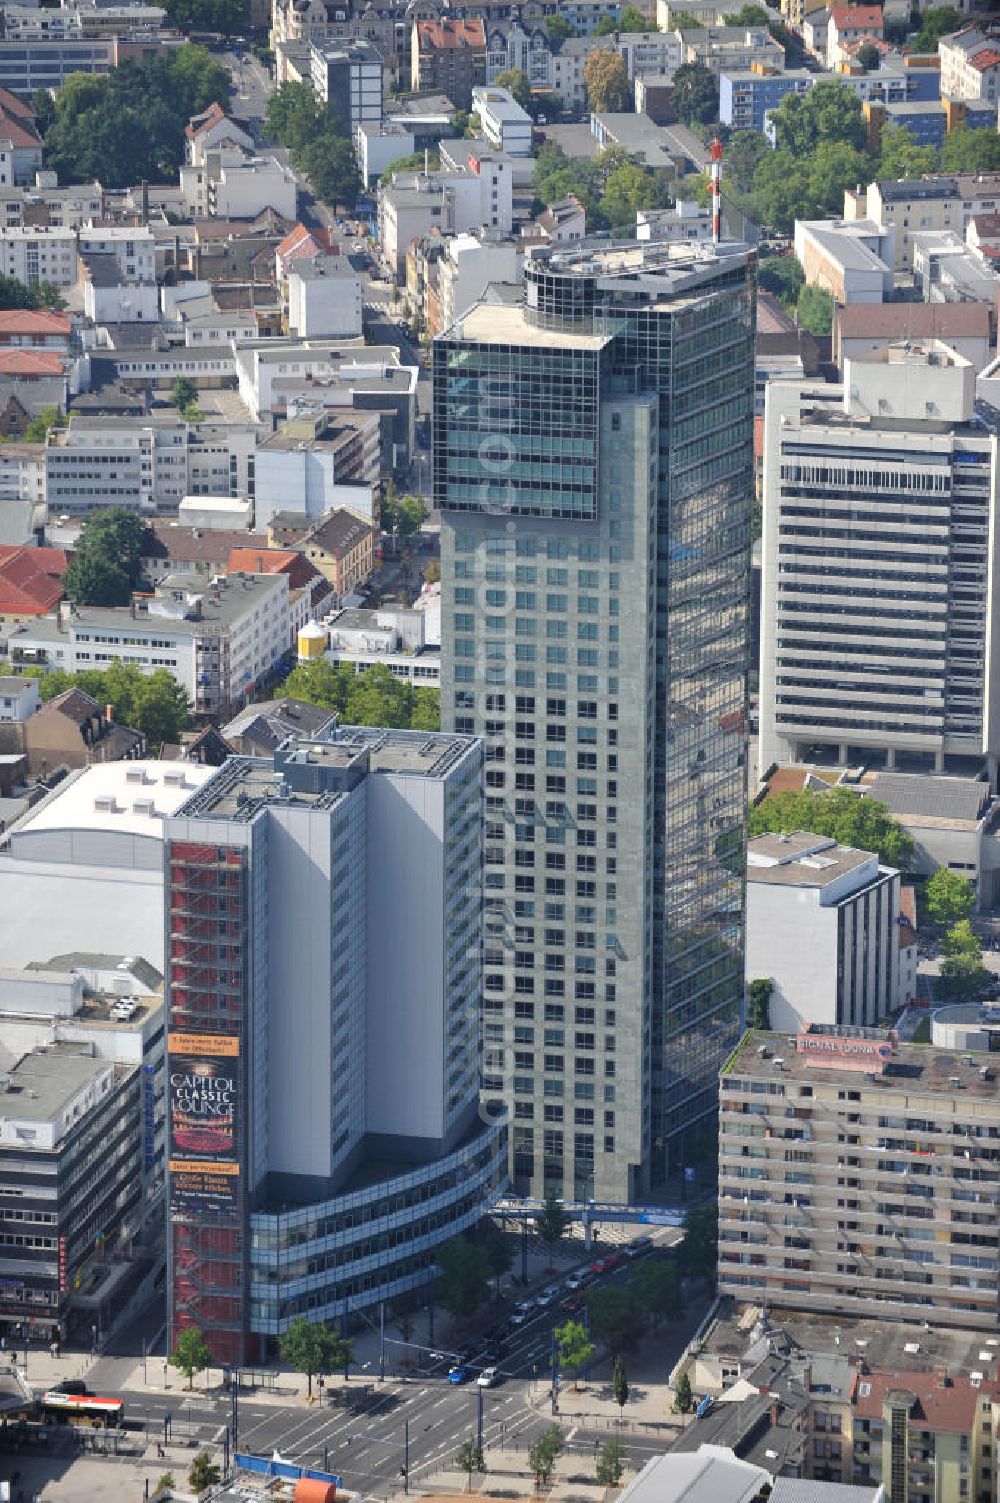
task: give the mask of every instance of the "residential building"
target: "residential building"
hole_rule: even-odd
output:
[[[961,230],[963,222],[962,206],[955,179],[933,178],[921,180],[876,181],[867,186],[861,216],[855,216],[848,195],[845,195],[845,218],[861,217],[895,231],[895,269],[900,270],[913,270],[914,234],[928,231]]]
[[[474,87],[472,96],[473,112],[478,115],[483,133],[491,147],[512,157],[529,157],[532,152],[532,118],[516,101],[508,90],[495,85]]]
[[[520,283],[523,271],[523,260],[514,242],[492,238],[482,232],[479,236],[467,233],[449,237],[438,265],[438,288],[440,315],[434,334],[449,327],[483,297],[488,286],[500,284],[516,285]]]
[[[883,38],[883,10],[880,4],[855,4],[851,5],[834,5],[830,7],[830,18],[827,36],[826,64],[828,68],[835,69],[841,62],[850,60],[852,54],[847,50],[851,44],[879,41]]]
[[[29,103],[6,88],[0,88],[0,137],[2,160],[0,184],[28,184],[33,182],[43,163],[43,142],[36,123],[36,113]]]
[[[187,1325],[201,1330],[217,1362],[266,1361],[296,1316],[336,1323],[428,1283],[438,1247],[478,1221],[503,1188],[506,1123],[480,1115],[478,1098],[478,1013],[481,990],[481,746],[471,738],[345,726],[323,739],[286,744],[269,759],[231,759],[165,824],[172,959],[168,988],[170,1105],[168,1321],[171,1345]],[[223,1103],[206,1133],[198,1083],[206,1076],[218,1081]],[[223,941],[208,958],[200,937],[206,925]],[[380,943],[385,912],[393,914],[393,944]]]
[[[195,714],[211,714],[237,707],[253,694],[255,687],[275,673],[293,645],[288,576],[279,574],[221,576],[207,583],[201,576],[181,575],[165,576],[150,595],[129,607],[75,606],[20,628],[9,643],[12,662],[18,666],[73,671],[104,666],[115,660],[137,664],[145,673],[166,667],[188,695]]]
[[[649,118],[631,111],[610,113],[592,113],[590,119],[592,134],[602,149],[617,146],[640,158],[648,169],[665,181],[671,181],[678,173],[678,163],[667,128],[655,126]]]
[[[703,28],[716,27],[724,24],[727,7],[718,0],[694,0],[690,6],[677,3],[677,0],[656,0],[656,25],[662,32],[673,31],[677,28],[677,16],[684,18],[689,15],[700,23]]]
[[[77,233],[77,243],[80,257],[103,256],[112,257],[117,261],[123,280],[139,283],[156,283],[156,247],[155,236],[150,228],[139,225],[116,225],[102,224],[94,226],[82,226]]]
[[[417,149],[417,135],[404,124],[381,122],[360,123],[354,134],[354,143],[359,173],[363,185],[367,190],[394,163],[413,154]],[[442,133],[449,128],[446,120],[441,127]]]
[[[513,226],[513,162],[509,159],[463,142],[459,155],[467,164],[427,174],[420,172],[396,172],[390,181],[382,178],[378,188],[378,233],[384,261],[392,274],[399,278],[404,273],[406,249],[412,241],[432,233],[455,234],[487,227],[502,237],[510,236]]]
[[[548,90],[552,85],[553,47],[543,24],[524,26],[518,18],[487,23],[486,35],[485,84],[494,85],[500,74],[515,68],[524,73],[533,89]]]
[[[64,355],[69,353],[72,330],[72,321],[67,315],[46,310],[22,309],[11,309],[0,312],[0,348],[20,348],[55,351]]]
[[[72,287],[77,279],[77,235],[72,229],[4,227],[0,229],[0,273],[29,285],[45,281],[61,288]]]
[[[932,232],[926,231],[915,234],[913,246],[913,264],[914,280],[925,300],[937,302],[984,302],[991,307],[991,327],[995,326],[993,311],[1000,297],[1000,277],[992,257],[969,244],[953,231]]]
[[[62,579],[69,562],[69,556],[63,549],[13,545],[0,545],[0,621],[6,629],[51,611],[63,597]]]
[[[784,50],[764,27],[744,27],[720,26],[687,30],[683,32],[684,54],[683,61],[689,63],[699,62],[718,75],[724,70],[746,70],[755,64],[780,71],[784,68]]]
[[[127,760],[90,765],[69,773],[50,794],[4,833],[0,847],[0,882],[5,918],[5,965],[26,966],[39,959],[39,912],[46,914],[44,944],[56,951],[103,951],[110,954],[126,945],[131,955],[142,956],[158,969],[164,966],[163,869],[164,818],[210,775],[198,764]],[[49,772],[63,763],[53,759]]]
[[[411,76],[413,89],[444,92],[457,108],[468,110],[471,106],[473,87],[485,83],[486,39],[484,23],[480,18],[451,17],[443,15],[435,19],[414,19],[411,34]]]
[[[712,216],[710,210],[704,209],[694,200],[676,199],[672,207],[668,209],[636,210],[636,235],[638,240],[661,243],[668,242],[706,242],[712,239]]]
[[[769,1006],[770,1026],[777,1032],[796,1033],[804,1023],[872,1026],[886,1017],[898,1006],[899,966],[900,874],[895,869],[880,865],[876,854],[841,846],[834,839],[800,831],[788,834],[764,834],[749,841],[747,857],[747,901],[746,972],[748,983],[758,977],[774,981]]]
[[[892,297],[895,231],[870,220],[840,220],[808,221],[796,220],[794,236],[795,255],[802,267],[806,283],[817,286],[830,293],[835,302],[842,305],[880,304]]]
[[[816,75],[805,69],[797,69],[784,72],[766,72],[759,69],[726,69],[719,72],[721,122],[734,130],[752,129],[764,132],[767,115],[778,106],[787,93],[806,94],[816,81]]]
[[[518,1191],[633,1202],[675,1162],[683,1132],[714,1107],[713,1067],[735,1036],[742,983],[742,886],[721,853],[742,840],[744,776],[741,754],[749,560],[746,527],[752,488],[752,296],[744,248],[583,243],[528,257],[524,302],[484,301],[434,342],[434,502],[442,514],[442,724],[486,739],[487,958],[484,1003],[484,1096],[511,1107],[513,1178]],[[716,361],[709,375],[698,351],[709,326]],[[684,614],[689,630],[666,634],[670,618]],[[702,672],[706,654],[712,660],[710,708]],[[670,367],[654,353],[673,341]]]
[[[547,206],[537,218],[535,222],[548,242],[553,245],[564,244],[583,237],[586,232],[586,216],[584,206],[572,192],[564,198]]]
[[[719,1292],[743,1301],[766,1301],[768,1309],[807,1309],[812,1313],[993,1331],[998,1290],[994,1200],[998,1188],[994,1141],[1000,1134],[1000,1085],[986,1055],[958,1056],[929,1045],[900,1044],[890,1030],[813,1025],[796,1034],[749,1033],[721,1071]]]
[[[334,598],[329,605],[338,606],[370,577],[375,565],[375,551],[380,539],[378,528],[344,508],[331,512],[305,534],[298,546],[302,554],[323,576],[331,586]]]
[[[170,574],[180,573],[213,576],[225,571],[226,564],[232,550],[259,545],[258,534],[248,531],[232,531],[181,525],[178,521],[149,521],[144,531],[140,557],[143,578],[155,582]]]
[[[270,528],[276,512],[294,511],[302,519],[303,532],[333,509],[344,507],[374,523],[378,517],[378,489],[381,472],[380,435],[383,424],[391,429],[391,418],[373,414],[336,415],[323,407],[296,406],[295,414],[257,449],[257,490],[255,515],[257,528]]]
[[[705,1446],[694,1452],[652,1456],[618,1494],[622,1503],[757,1503],[765,1486],[771,1491],[772,1475],[763,1468],[739,1459],[733,1451],[714,1446]]]
[[[984,1496],[997,1476],[993,1432],[1000,1405],[997,1383],[985,1381],[985,1371],[965,1372],[869,1369],[860,1370],[852,1403],[855,1479],[883,1487],[886,1499],[900,1496],[913,1500],[929,1496],[952,1500]],[[969,1235],[970,1244],[984,1246],[985,1240]]]
[[[844,359],[872,353],[891,344],[910,342],[941,341],[969,362],[978,373],[994,359],[990,328],[990,307],[985,303],[924,303],[902,302],[877,305],[859,304],[837,307],[834,312],[832,356],[835,364],[842,369]]]
[[[317,256],[312,258],[298,258],[290,264],[287,280],[288,324],[289,333],[300,338],[356,339],[362,336],[362,278],[354,271],[346,257]]]
[[[70,689],[49,699],[25,720],[3,727],[0,740],[5,754],[24,758],[28,775],[44,779],[56,772],[94,764],[142,757],[145,752],[145,739],[141,733],[116,722],[111,706],[103,706],[80,689]]]
[[[364,41],[350,40],[343,42],[313,40],[311,47],[311,80],[316,94],[339,122],[344,133],[352,137],[361,123],[377,124],[382,118],[384,86],[384,66],[382,57],[376,49]]]
[[[7,722],[15,722],[22,723],[39,708],[40,702],[37,680],[8,675],[0,677],[0,720]]]
[[[191,118],[185,130],[185,161],[196,166],[203,166],[208,152],[222,148],[234,148],[248,154],[254,150],[254,136],[243,125],[228,115],[216,101]]]
[[[764,438],[760,765],[819,760],[921,771],[978,773],[984,767],[994,787],[1000,732],[989,666],[995,616],[995,570],[982,564],[990,556],[998,488],[996,437],[973,420],[975,373],[970,363],[934,341],[919,345],[897,345],[845,362],[843,386],[772,381],[768,386]]]
[[[222,727],[222,735],[234,754],[251,757],[271,756],[282,743],[289,739],[324,739],[329,735],[338,718],[334,711],[283,695],[277,700],[253,702]]]
[[[938,48],[941,65],[941,94],[951,98],[996,101],[1000,98],[1000,31],[994,26],[985,26],[974,23],[939,40]]]
[[[935,777],[924,774],[880,771],[872,775],[868,791],[873,799],[885,804],[894,819],[912,837],[914,848],[909,870],[914,877],[926,879],[942,868],[958,873],[974,886],[979,910],[991,910],[1000,892],[1000,805],[983,779],[957,776]]]
[[[437,687],[441,680],[440,652],[428,641],[426,612],[413,608],[386,607],[374,610],[349,607],[325,618],[323,626],[329,644],[323,648],[323,655],[336,665],[349,667],[359,674],[377,665],[388,669],[395,677],[407,680],[416,687]]]

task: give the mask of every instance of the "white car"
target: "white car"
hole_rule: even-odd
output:
[[[495,1386],[498,1380],[498,1370],[494,1365],[483,1370],[479,1375],[477,1379],[478,1386],[488,1388]]]

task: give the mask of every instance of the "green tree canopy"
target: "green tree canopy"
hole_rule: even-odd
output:
[[[210,1350],[200,1330],[193,1327],[189,1327],[182,1330],[179,1334],[173,1350],[168,1359],[169,1365],[177,1369],[187,1378],[189,1390],[193,1387],[193,1377],[195,1373],[206,1368],[211,1360]]]
[[[695,62],[682,64],[675,72],[673,82],[674,91],[673,102],[679,118],[688,125],[709,124],[719,118],[719,89],[718,78],[703,64]]]
[[[174,407],[183,412],[197,403],[198,389],[194,381],[189,377],[182,375],[178,375],[173,382],[171,389],[171,401]]]
[[[419,495],[404,494],[401,498],[388,494],[382,501],[380,511],[380,521],[382,530],[387,533],[393,533],[402,538],[410,536],[420,529],[427,513],[424,501]]]
[[[925,884],[924,894],[927,918],[934,924],[944,927],[957,924],[961,920],[969,920],[975,906],[975,889],[967,878],[943,865],[937,869]]]
[[[636,1267],[629,1282],[640,1305],[650,1318],[655,1331],[661,1321],[674,1322],[684,1314],[684,1305],[679,1272],[674,1258],[655,1258],[645,1260]]]
[[[769,25],[770,17],[769,13],[764,6],[755,4],[744,4],[741,9],[733,13],[726,14],[724,18],[725,25],[737,27],[765,27]]]
[[[562,15],[552,14],[546,18],[545,26],[548,37],[554,51],[558,50],[562,43],[575,34],[573,27]]]
[[[958,30],[963,24],[961,17],[953,6],[938,6],[923,9],[921,29],[910,39],[906,50],[921,53],[937,53],[939,38]]]
[[[594,29],[592,35],[600,37],[616,33],[638,33],[654,29],[646,15],[635,5],[627,4],[622,9],[617,20],[607,16],[601,17]]]
[[[872,42],[867,42],[860,47],[855,55],[855,61],[867,72],[878,71],[881,61],[881,53],[878,47]]]
[[[622,1451],[621,1444],[615,1439],[606,1441],[602,1448],[598,1458],[596,1470],[596,1479],[599,1485],[606,1487],[615,1487],[620,1483],[623,1470]]]
[[[93,512],[84,522],[73,558],[63,579],[68,597],[80,605],[121,605],[129,603],[131,592],[141,579],[142,569],[141,558],[146,529],[143,520],[127,507],[111,506]]]
[[[770,1029],[769,1004],[774,984],[772,978],[755,978],[749,982],[749,1009],[747,1019],[747,1028],[766,1031]]]
[[[943,944],[944,957],[940,969],[940,988],[947,997],[959,1000],[970,998],[981,992],[989,978],[989,973],[983,965],[981,944],[967,917],[955,923],[945,936]]]
[[[554,1329],[560,1365],[573,1369],[574,1379],[578,1382],[580,1370],[589,1362],[596,1352],[596,1347],[583,1323],[571,1320]]]
[[[189,1486],[192,1492],[199,1494],[220,1481],[221,1473],[219,1466],[213,1463],[208,1452],[203,1451],[196,1454],[192,1461],[189,1469],[188,1480]]]
[[[679,1376],[675,1388],[675,1408],[682,1414],[688,1414],[693,1406],[693,1394],[690,1379],[686,1371]]]
[[[291,697],[337,711],[346,723],[431,731],[440,729],[440,690],[429,687],[415,687],[406,680],[398,679],[384,665],[376,664],[358,674],[350,665],[336,665],[323,658],[296,666],[284,682],[283,692]]]
[[[876,852],[883,863],[907,870],[913,853],[913,841],[906,831],[894,821],[885,805],[841,787],[818,793],[812,790],[790,791],[768,796],[750,809],[749,832],[751,837],[766,832],[789,832],[801,830],[834,838],[842,844]]]
[[[861,104],[855,91],[837,82],[825,81],[817,84],[805,94],[788,93],[770,117],[777,149],[790,152],[800,160],[811,155],[821,143],[842,144],[863,152],[867,141],[867,128]]]
[[[308,84],[285,81],[269,99],[265,119],[266,134],[288,148],[293,165],[308,176],[315,192],[323,199],[352,207],[361,188],[353,149],[343,132],[343,124],[329,108],[325,108]]]
[[[909,129],[902,125],[890,125],[884,127],[881,134],[878,178],[883,179],[918,178],[925,174],[934,172],[938,164],[938,153],[934,147],[918,145]]]
[[[645,1331],[644,1313],[633,1289],[627,1285],[608,1285],[590,1289],[585,1297],[592,1337],[608,1345],[614,1353],[634,1348],[640,1341]]]
[[[718,1257],[718,1206],[716,1202],[703,1202],[686,1208],[683,1219],[684,1239],[680,1246],[680,1264],[685,1275],[705,1278],[710,1285],[714,1287]]]
[[[571,1219],[553,1193],[549,1192],[545,1197],[541,1209],[536,1213],[534,1225],[536,1234],[540,1237],[546,1249],[550,1262],[555,1247],[569,1229]]]
[[[871,170],[871,162],[865,153],[844,142],[820,141],[813,150],[808,163],[808,192],[811,203],[821,210],[838,216],[842,213],[844,189],[866,179]]]
[[[797,218],[815,217],[818,211],[812,199],[809,177],[809,156],[800,157],[792,151],[776,149],[760,159],[754,173],[752,199],[753,216],[764,226],[789,235]]]
[[[479,1236],[480,1244],[491,1275],[495,1281],[495,1293],[498,1301],[500,1297],[500,1279],[512,1267],[514,1254],[510,1236],[506,1233],[492,1220],[486,1217],[480,1225]]]
[[[996,130],[988,128],[973,128],[962,124],[946,136],[940,150],[940,166],[942,171],[968,173],[1000,171],[1000,135]]]
[[[834,302],[830,293],[824,289],[813,285],[805,285],[801,290],[796,307],[796,316],[800,327],[815,335],[825,335],[831,333],[834,309]]]
[[[628,1400],[630,1389],[623,1358],[620,1352],[615,1357],[612,1372],[612,1390],[615,1401],[619,1405],[620,1415]]]
[[[129,604],[131,597],[131,585],[127,574],[122,567],[108,558],[95,554],[78,553],[70,562],[63,578],[64,587],[68,598],[75,603],[99,606],[119,606]]]
[[[45,443],[50,430],[54,428],[58,429],[67,426],[67,418],[55,407],[44,407],[31,419],[26,428],[25,433],[26,441],[36,443]]]
[[[169,21],[179,30],[188,34],[192,32],[215,32],[227,37],[249,33],[251,26],[249,0],[163,0]]]
[[[321,1324],[308,1321],[304,1316],[295,1316],[279,1339],[280,1358],[296,1371],[307,1377],[307,1391],[311,1396],[313,1376],[345,1367],[350,1359],[350,1344],[339,1335]]]
[[[491,1266],[483,1249],[465,1236],[460,1236],[442,1246],[437,1253],[438,1278],[437,1283],[437,1297],[444,1309],[456,1320],[470,1319],[488,1299]]]
[[[726,144],[722,164],[723,178],[735,187],[738,192],[745,193],[751,189],[755,171],[760,160],[771,152],[772,148],[763,132],[752,130],[741,130],[733,133]]]
[[[530,110],[532,103],[532,93],[530,79],[521,69],[514,67],[503,71],[497,75],[496,82],[497,86],[507,89],[518,104],[525,110]]]
[[[472,1437],[462,1443],[455,1457],[455,1464],[458,1469],[467,1473],[468,1477],[467,1490],[471,1492],[473,1473],[485,1473],[487,1469],[482,1449]]]
[[[139,64],[127,60],[104,75],[71,74],[58,91],[51,120],[45,132],[46,161],[63,183],[100,180],[106,188],[119,188],[147,179],[156,182],[175,175],[184,158],[185,128],[191,115],[217,101],[227,109],[232,86],[228,72],[202,47],[187,44],[179,48],[163,50]]]
[[[761,258],[758,265],[758,283],[759,287],[775,295],[788,306],[794,306],[805,282],[801,266],[793,254],[765,256]]]
[[[544,1486],[548,1483],[553,1473],[558,1455],[562,1448],[562,1436],[557,1426],[552,1425],[529,1446],[529,1468],[539,1479]]]
[[[0,309],[46,309],[58,311],[66,306],[58,288],[49,282],[34,282],[29,285],[24,284],[14,277],[0,274]]]

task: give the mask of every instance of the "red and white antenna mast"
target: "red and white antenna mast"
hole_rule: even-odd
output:
[[[716,137],[712,142],[710,147],[711,165],[712,238],[715,245],[719,244],[721,237],[721,187],[720,183],[721,163],[723,152],[722,142]]]

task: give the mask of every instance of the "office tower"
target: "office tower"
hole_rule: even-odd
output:
[[[821,762],[976,775],[985,768],[995,789],[1000,733],[1000,706],[990,670],[997,637],[997,439],[974,414],[975,368],[949,347],[934,340],[896,345],[845,361],[843,386],[778,381],[768,388],[765,428],[760,713],[760,763]]]
[[[506,1163],[506,1124],[481,1120],[478,1109],[478,1006],[481,987],[481,747],[470,738],[346,727],[322,740],[284,742],[269,759],[231,758],[167,821],[169,1210],[168,1289],[171,1342],[186,1325],[202,1329],[217,1361],[236,1362],[264,1357],[295,1316],[332,1322],[425,1283],[438,1246],[478,1220],[502,1186]]]
[[[998,1294],[996,1200],[1000,1182],[995,1144],[1000,1132],[1000,1090],[989,1050],[967,1054],[925,1044],[901,1044],[892,1030],[812,1025],[797,1034],[749,1033],[721,1073],[718,1291],[741,1301],[844,1318],[890,1320],[995,1332]]]
[[[718,1065],[737,1035],[743,960],[744,731],[753,374],[753,289],[746,249],[624,244],[544,251],[528,259],[524,303],[483,302],[463,317],[434,344],[434,491],[442,516],[442,719],[446,728],[486,739],[486,878],[483,1092],[510,1108],[513,1181],[518,1191],[633,1202],[682,1161],[680,1137],[715,1109]]]

